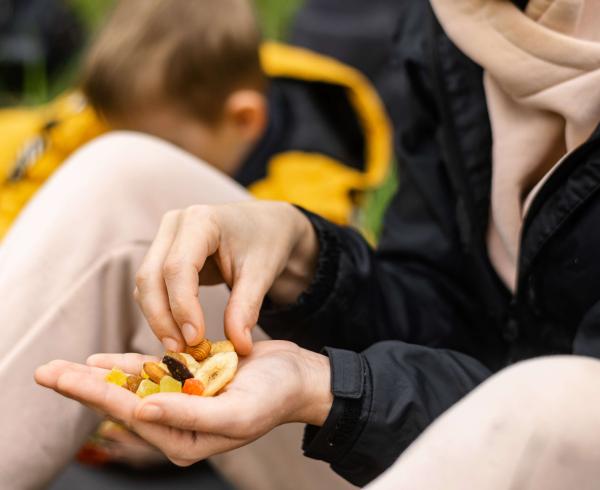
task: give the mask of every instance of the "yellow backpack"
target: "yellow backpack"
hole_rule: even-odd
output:
[[[5,109],[0,111],[0,133],[2,140],[0,147],[0,240],[4,235],[27,202],[69,155],[85,143],[106,131],[106,128],[86,102],[81,94],[73,92],[62,96],[42,107]]]

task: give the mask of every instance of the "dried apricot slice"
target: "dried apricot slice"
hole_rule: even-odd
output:
[[[190,378],[185,381],[183,388],[183,393],[200,396],[204,393],[204,387],[203,383],[199,380],[194,378]]]

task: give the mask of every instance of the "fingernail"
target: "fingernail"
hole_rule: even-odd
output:
[[[197,331],[194,327],[194,326],[188,323],[187,323],[182,326],[182,332],[185,339],[189,346],[190,345],[191,345],[197,337]]]
[[[166,337],[162,339],[162,343],[166,351],[174,352],[178,350],[178,344],[176,340],[172,338],[168,337]]]
[[[163,410],[158,406],[149,404],[142,407],[138,415],[138,418],[151,422],[157,421],[161,418],[163,414]]]

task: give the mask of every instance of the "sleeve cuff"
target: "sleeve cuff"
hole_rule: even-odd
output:
[[[331,387],[334,397],[334,401],[330,412],[323,426],[319,427],[310,425],[306,427],[303,444],[303,448],[305,456],[326,461],[333,465],[342,460],[352,447],[366,423],[369,391],[367,384],[367,364],[360,354],[351,351],[329,348],[325,348],[323,353],[329,356],[331,367]]]

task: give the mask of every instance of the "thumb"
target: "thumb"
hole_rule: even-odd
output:
[[[234,345],[236,352],[241,355],[249,355],[252,349],[252,343],[251,330],[257,323],[262,304],[269,287],[266,281],[261,284],[255,279],[259,274],[244,274],[234,285],[228,303],[225,310],[224,323],[225,333],[227,337]]]

